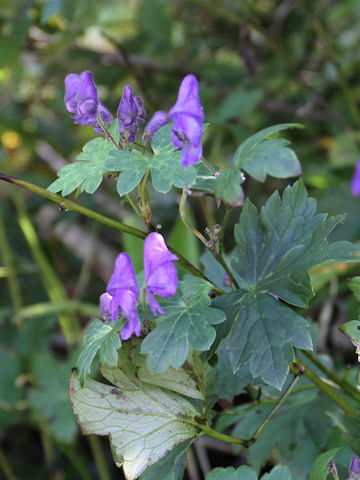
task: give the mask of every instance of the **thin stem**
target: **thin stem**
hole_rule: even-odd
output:
[[[0,447],[0,467],[4,474],[6,480],[17,480],[17,478],[12,469],[9,463],[3,450]]]
[[[148,169],[145,174],[139,185],[139,191],[141,200],[142,214],[149,231],[153,230],[152,229],[151,218],[151,212],[150,207],[148,201],[147,202],[148,198],[146,187],[147,180],[150,172],[150,169]]]
[[[5,224],[1,208],[0,209],[0,250],[6,270],[9,289],[14,312],[15,314],[21,309],[22,303],[22,299],[20,285],[19,285],[14,265],[14,260],[10,246],[6,235]]]
[[[219,256],[222,256],[223,252],[223,247],[225,232],[227,225],[229,219],[233,209],[232,207],[226,207],[226,211],[223,219],[222,226],[219,238]]]
[[[153,151],[149,148],[144,145],[137,142],[133,142],[134,148],[135,148],[143,153],[144,153],[145,150],[151,154],[152,155],[153,155]]]
[[[256,442],[261,433],[264,429],[275,416],[288,397],[291,393],[295,386],[301,378],[301,374],[303,373],[300,368],[297,373],[294,373],[294,377],[289,386],[286,390],[281,396],[275,406],[261,423],[255,432],[252,437],[248,442],[248,446],[249,446]]]
[[[130,205],[138,217],[142,219],[140,220],[143,220],[143,217],[137,206],[131,197],[130,194],[126,194],[125,196]]]
[[[185,189],[183,189],[180,201],[179,208],[180,217],[183,222],[188,229],[197,236],[202,243],[207,247],[205,248],[209,248],[209,241],[194,227],[190,224],[186,218],[185,208],[186,204],[187,195]]]
[[[350,383],[347,380],[339,378],[328,369],[317,359],[315,355],[308,351],[304,350],[301,352],[315,365],[332,381],[340,387],[346,393],[350,396],[358,403],[360,403],[360,392]]]
[[[148,234],[148,233],[130,226],[111,218],[93,211],[79,204],[31,183],[5,174],[0,172],[0,180],[8,182],[24,188],[42,196],[58,204],[63,211],[70,210],[76,211],[114,229],[124,232],[144,240]],[[172,247],[168,246],[169,250],[177,256],[181,265],[187,270],[194,275],[202,278],[212,284],[216,291],[221,294],[225,293],[224,291],[215,285],[196,267]]]
[[[216,258],[221,265],[229,276],[234,286],[238,289],[240,289],[240,287],[231,271],[227,265],[223,257],[223,256],[218,254]]]
[[[96,465],[100,480],[111,480],[111,478],[106,461],[102,447],[98,437],[91,435],[88,439],[94,460]]]
[[[201,160],[206,167],[213,173],[211,174],[215,174],[217,173],[215,169],[210,163],[210,162],[207,161],[205,157],[201,157]]]
[[[290,369],[291,373],[296,374],[299,370],[303,370],[303,374],[311,381],[324,393],[342,410],[347,414],[356,416],[357,412],[326,383],[319,377],[307,366],[297,359],[296,358],[295,364],[290,365]]]
[[[63,301],[67,296],[64,286],[58,278],[49,261],[42,250],[37,234],[26,211],[25,206],[18,192],[13,191],[12,195],[16,208],[20,227],[31,251],[32,255],[38,265],[41,280],[50,300],[54,302]],[[75,316],[71,314],[65,315],[59,313],[59,323],[66,341],[70,345],[77,343],[81,340],[81,329]]]

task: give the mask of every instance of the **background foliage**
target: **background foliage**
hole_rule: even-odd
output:
[[[220,168],[229,164],[237,145],[254,133],[275,123],[298,122],[306,128],[289,130],[286,134],[301,161],[306,187],[319,202],[319,211],[348,215],[343,226],[334,232],[332,240],[360,240],[359,200],[350,195],[349,182],[359,153],[360,99],[358,50],[360,10],[356,0],[331,1],[255,0],[218,2],[214,0],[105,1],[100,6],[96,0],[2,0],[0,7],[0,170],[45,187],[56,179],[55,172],[78,156],[87,159],[80,147],[94,136],[91,127],[74,126],[63,104],[65,74],[92,70],[103,102],[115,112],[124,86],[130,83],[147,104],[148,118],[157,109],[167,110],[174,102],[179,82],[188,73],[194,73],[200,81],[200,95],[209,125],[205,133],[205,156]],[[67,386],[70,368],[74,365],[80,333],[98,311],[97,300],[111,274],[115,256],[123,249],[133,256],[136,271],[142,268],[142,242],[100,226],[73,212],[65,212],[35,196],[0,185],[0,357],[2,366],[0,388],[0,472],[8,479],[121,478],[122,473],[114,467],[107,441],[80,436],[68,400]],[[335,416],[322,398],[307,389],[305,380],[301,411],[295,401],[287,403],[284,412],[250,450],[248,461],[257,472],[266,473],[280,460],[286,462],[295,478],[306,478],[319,449],[328,450],[341,444]],[[325,363],[340,372],[356,361],[352,344],[337,328],[348,320],[356,319],[357,304],[345,280],[358,272],[351,264],[313,269],[311,278],[319,294],[310,305],[309,315],[314,323],[312,335]],[[177,221],[178,190],[165,197],[164,193],[179,179],[172,179],[151,193],[156,219],[169,234],[168,242],[196,264],[202,247]],[[210,467],[233,465],[235,469],[246,459],[230,448],[202,438],[191,451],[186,474],[191,480],[201,477]],[[93,197],[82,193],[81,203],[138,227],[126,204],[120,204],[114,183],[110,177]],[[220,374],[214,376],[215,389],[234,393],[218,402],[218,411],[235,404],[241,413],[248,378],[238,384]],[[188,215],[200,231],[219,222],[224,213],[205,199],[195,205],[190,202]],[[282,190],[289,182],[267,178],[262,184],[248,177],[242,185],[245,193],[257,207],[276,189]],[[255,410],[245,422],[233,423],[219,413],[219,428],[234,428],[233,435],[249,436],[260,417],[266,415],[266,405]],[[351,450],[347,446],[336,455],[339,470],[346,468]],[[283,430],[283,441],[274,445],[271,428]],[[179,472],[185,466],[181,450],[175,452]],[[350,367],[345,373],[354,378],[357,367]],[[232,248],[230,237],[225,239],[225,250]],[[246,168],[239,151],[236,162]],[[264,180],[265,172],[255,172],[256,177]],[[229,219],[233,225],[238,219],[238,212]],[[88,191],[96,190],[96,185],[87,185]],[[231,470],[228,478],[236,478]]]

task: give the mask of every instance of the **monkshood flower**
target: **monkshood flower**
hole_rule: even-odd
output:
[[[354,196],[360,196],[360,158],[356,163],[354,173],[351,182],[350,186],[351,192]]]
[[[113,120],[113,118],[111,114],[98,99],[98,96],[92,73],[89,71],[84,71],[80,75],[72,73],[66,76],[65,81],[65,95],[64,99],[66,108],[69,112],[75,114],[71,116],[75,121],[74,123],[84,126],[91,125],[97,133],[101,133],[103,131],[97,120],[98,114],[99,114],[101,120],[107,128]]]
[[[119,131],[123,140],[127,139],[130,143],[134,142],[136,134],[139,128],[139,123],[144,123],[146,113],[144,108],[142,99],[137,96],[133,97],[133,92],[131,86],[127,86],[124,88],[123,95],[118,106],[117,114],[119,121]]]
[[[353,455],[352,460],[349,468],[349,472],[350,476],[349,480],[359,480],[360,478],[360,461],[359,457]]]
[[[144,143],[148,138],[151,141],[155,134],[158,130],[169,122],[169,118],[168,114],[162,111],[156,111],[153,116],[146,126],[144,131],[143,140]]]
[[[128,320],[121,330],[121,338],[125,340],[129,339],[134,332],[136,336],[140,336],[141,328],[140,322],[136,308],[139,291],[136,280],[135,273],[130,256],[125,253],[120,253],[116,259],[114,271],[107,286],[106,293],[102,294],[100,298],[100,310],[105,320],[111,320],[116,321],[120,315],[124,317]]]
[[[178,283],[177,272],[173,262],[179,259],[169,251],[161,234],[153,232],[146,237],[144,244],[144,263],[145,281],[149,303],[154,315],[158,313],[165,313],[155,299],[154,294],[166,298],[172,297],[176,292]]]
[[[202,146],[201,142],[202,134],[202,125],[204,121],[204,113],[199,98],[199,86],[195,75],[189,74],[183,80],[180,86],[176,103],[169,112],[169,117],[174,123],[172,130],[172,142],[176,148],[182,148],[181,159],[181,164],[184,168],[197,162],[202,157]]]

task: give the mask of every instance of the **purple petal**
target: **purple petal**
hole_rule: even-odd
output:
[[[131,259],[129,255],[125,253],[120,253],[116,259],[115,264],[115,269],[109,282],[107,288],[107,292],[114,297],[116,290],[121,289],[127,289],[132,291],[135,295],[137,297],[139,293],[138,285],[137,285],[134,268],[133,268]]]
[[[130,127],[136,119],[138,112],[137,106],[134,100],[132,88],[130,86],[126,86],[124,89],[123,95],[119,105],[117,113],[119,120],[122,124],[125,129],[129,129],[126,127]]]
[[[350,186],[351,192],[354,196],[360,196],[360,161],[359,159],[356,163],[354,173],[351,182]]]
[[[359,457],[353,455],[349,469],[350,477],[350,479],[348,480],[359,480],[360,478],[360,461]]]
[[[155,316],[157,311],[163,313],[162,309],[157,303],[153,295],[154,294],[167,298],[171,297],[176,293],[178,282],[176,269],[172,262],[179,259],[167,249],[165,242],[161,234],[153,232],[148,235],[144,243],[144,262],[145,280],[147,287],[149,302],[152,310]]]
[[[138,123],[143,123],[145,122],[146,112],[144,108],[143,101],[140,96],[135,96],[134,99],[135,103],[137,107],[137,115],[136,119]]]
[[[173,128],[174,131],[179,131],[181,135],[185,135],[186,138],[192,143],[194,147],[198,147],[200,145],[203,132],[202,131],[202,122],[198,122],[197,118],[193,114],[182,113],[177,116]]]
[[[203,123],[204,119],[203,109],[200,102],[199,95],[199,87],[198,82],[195,76],[189,73],[183,80],[180,86],[177,100],[175,104],[169,112],[169,115],[172,120],[175,120],[175,116],[180,113],[188,113],[194,115],[199,123]]]
[[[112,320],[112,315],[110,307],[110,303],[113,297],[107,293],[103,293],[100,297],[100,310],[101,314],[104,319],[104,320],[108,321]]]
[[[128,318],[127,323],[122,327],[121,332],[121,337],[123,340],[127,340],[131,337],[134,332],[136,336],[139,336],[141,332],[141,327],[139,319],[139,317],[137,316],[133,318]]]
[[[146,126],[145,129],[143,137],[143,142],[147,137],[151,141],[153,137],[158,130],[169,122],[169,118],[167,114],[165,112],[161,111],[157,111],[153,116]],[[181,144],[179,147],[176,148],[180,148]]]
[[[154,315],[155,316],[157,316],[157,312],[158,313],[164,314],[165,313],[163,309],[161,307],[156,300],[154,296],[151,292],[149,288],[147,288],[147,292],[149,303],[149,304]]]
[[[106,107],[100,102],[98,104],[98,112],[100,116],[101,120],[106,127],[108,128],[113,120],[113,116],[112,115]],[[97,120],[93,125],[92,125],[95,132],[98,133],[103,133],[103,130]]]
[[[75,97],[77,92],[80,79],[79,75],[73,73],[66,76],[65,81],[65,95],[64,99],[65,105],[67,110],[72,113],[76,113],[77,101]]]
[[[190,165],[197,163],[200,158],[201,158],[202,154],[202,146],[201,142],[198,147],[194,147],[191,143],[187,142],[185,142],[182,148],[181,155],[181,164],[183,168],[185,168]]]

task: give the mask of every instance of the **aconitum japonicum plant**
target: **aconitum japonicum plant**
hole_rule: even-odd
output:
[[[206,143],[203,135],[205,118],[196,77],[190,73],[181,81],[176,100],[168,112],[156,111],[141,132],[145,119],[145,102],[126,85],[115,118],[99,101],[92,73],[69,74],[65,81],[65,105],[77,124],[93,127],[98,136],[86,143],[77,160],[60,170],[57,179],[45,191],[27,182],[18,183],[63,205],[64,209],[74,209],[114,229],[114,235],[129,234],[144,241],[144,271],[136,275],[129,254],[119,252],[105,292],[99,291],[100,303],[99,316],[87,326],[76,368],[71,375],[70,395],[73,410],[84,433],[109,436],[116,466],[122,467],[127,480],[161,478],[179,480],[183,477],[187,452],[202,434],[238,446],[247,462],[236,470],[222,468],[206,475],[207,480],[227,480],[231,477],[255,479],[271,454],[271,464],[280,463],[261,479],[304,480],[325,480],[324,472],[336,476],[334,441],[343,446],[343,470],[349,470],[351,480],[358,478],[359,462],[360,401],[357,374],[352,367],[347,374],[329,369],[329,361],[316,352],[316,324],[309,321],[305,310],[315,293],[309,271],[324,264],[336,276],[333,262],[358,262],[360,247],[345,241],[328,241],[328,234],[345,219],[317,213],[316,201],[309,196],[302,180],[297,179],[281,193],[273,192],[259,211],[252,201],[253,192],[241,188],[249,175],[255,181],[264,182],[267,176],[284,179],[300,176],[300,162],[286,139],[279,136],[300,125],[293,123],[268,126],[240,143],[227,165],[212,165],[206,158]],[[120,198],[142,221],[141,228],[135,228],[64,198],[73,192],[93,194],[100,186],[104,176],[114,180]],[[169,232],[154,221],[157,217],[154,196],[166,195],[179,209],[179,219],[191,235],[195,235],[203,250],[201,260],[193,263],[164,240]],[[208,200],[216,221],[200,230],[188,217],[187,201],[190,196],[193,202]],[[360,321],[353,320],[340,327],[358,350]],[[95,355],[99,357],[99,372],[90,371]],[[354,279],[350,286],[359,296],[359,279]],[[233,230],[228,224],[230,216],[237,221]]]

